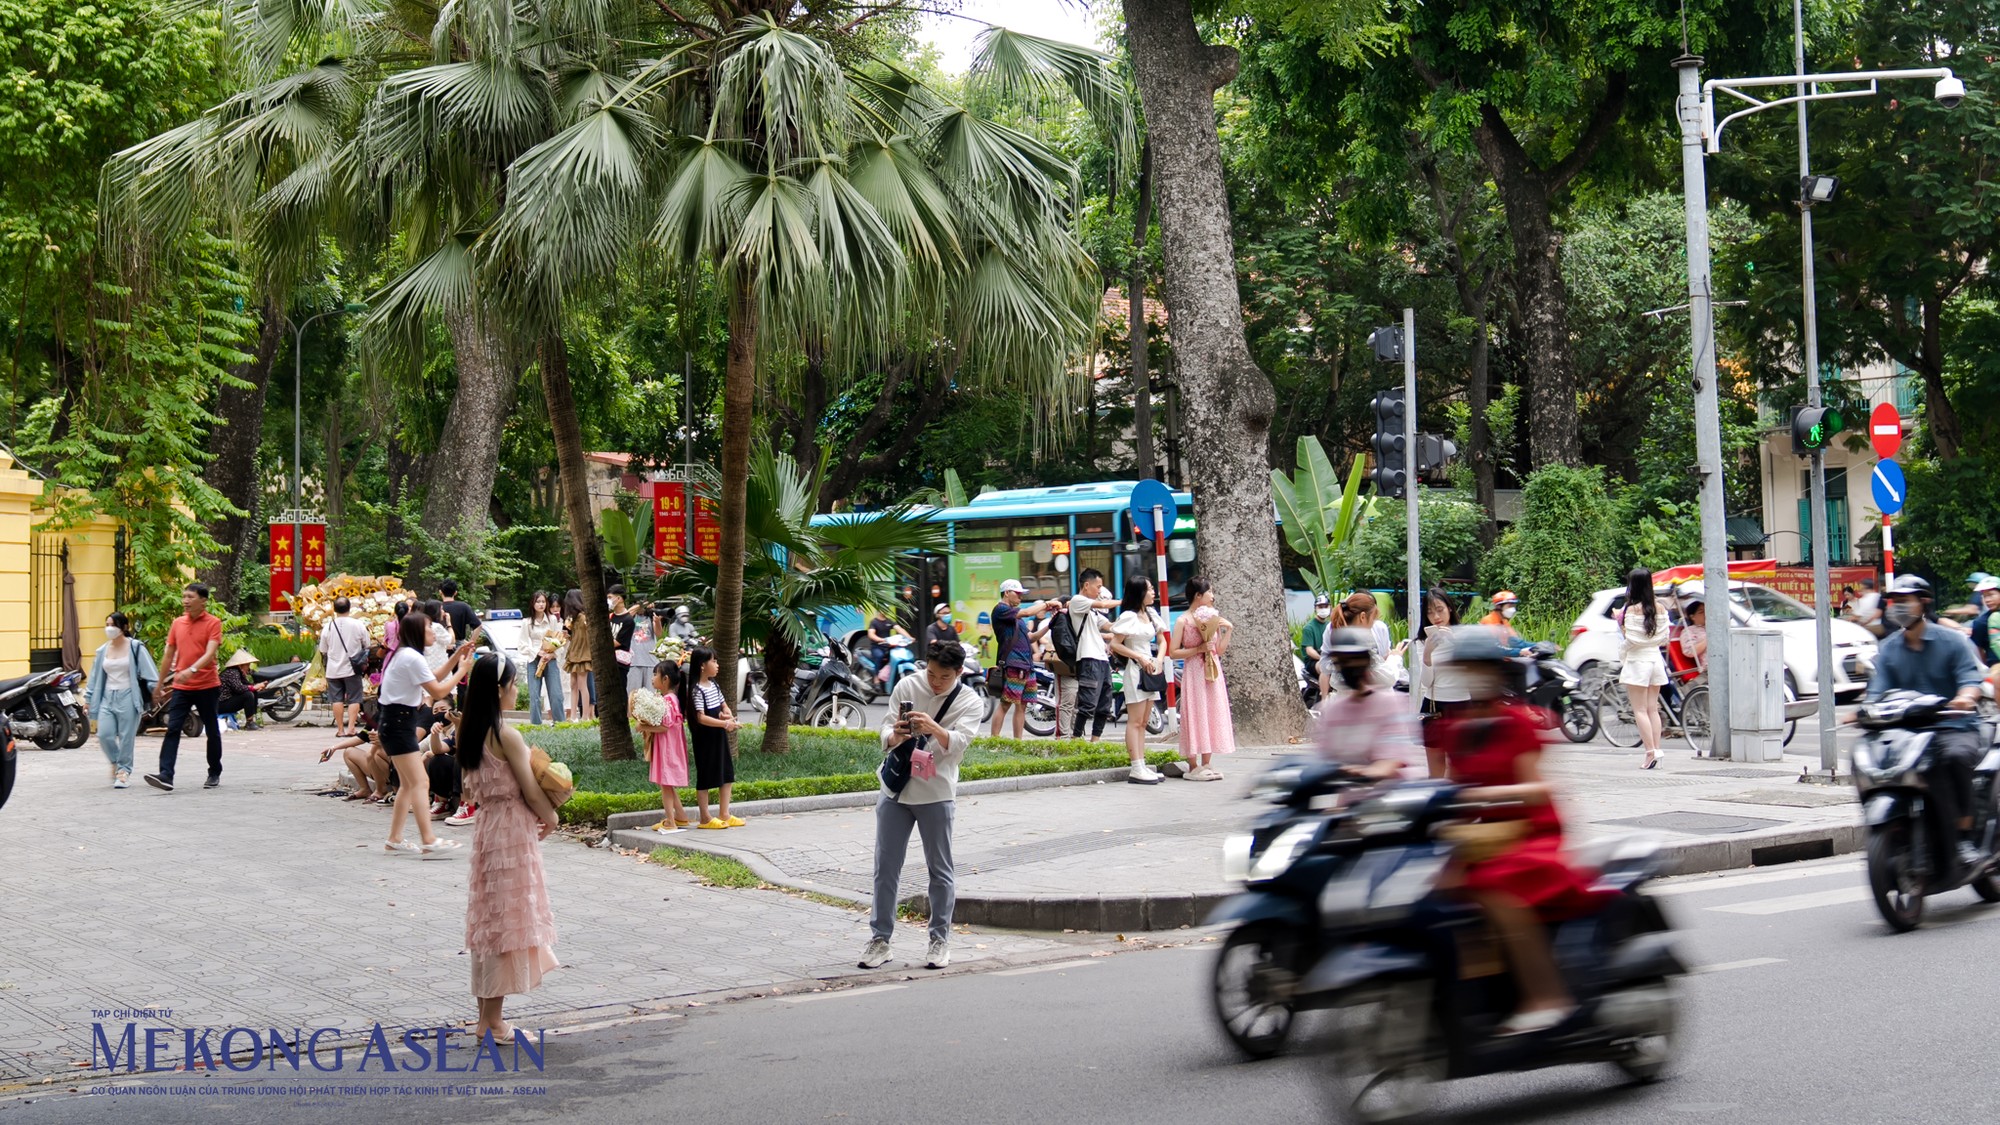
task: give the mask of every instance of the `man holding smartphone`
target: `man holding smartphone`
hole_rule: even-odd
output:
[[[916,752],[908,781],[898,793],[883,785],[876,807],[877,834],[870,938],[858,964],[863,968],[876,968],[889,961],[901,875],[912,828],[920,833],[928,875],[929,937],[926,966],[938,970],[949,964],[948,946],[955,889],[951,837],[955,808],[955,786],[964,753],[975,736],[983,704],[978,694],[959,688],[964,656],[962,644],[932,644],[923,674],[906,675],[894,688],[881,736],[885,754],[913,738],[925,740]]]

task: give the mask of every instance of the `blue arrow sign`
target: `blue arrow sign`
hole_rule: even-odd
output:
[[[1907,493],[1904,474],[1895,460],[1881,460],[1875,466],[1871,476],[1872,495],[1878,510],[1885,515],[1895,515],[1904,505]]]
[[[1177,522],[1177,505],[1171,488],[1165,483],[1155,479],[1138,481],[1133,489],[1130,510],[1135,528],[1140,536],[1149,540],[1153,537],[1154,525],[1153,509],[1157,506],[1163,509],[1164,524],[1170,536]]]

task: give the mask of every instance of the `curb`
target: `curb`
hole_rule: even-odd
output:
[[[1075,786],[1122,781],[1128,773],[1128,766],[1096,770],[1056,772],[962,782],[955,787],[959,797],[1067,786]],[[732,802],[732,813],[744,815],[778,815],[848,808],[867,808],[875,806],[881,789],[867,791]],[[651,809],[643,812],[612,813],[607,818],[607,832],[642,828],[661,819],[661,810]],[[665,842],[646,837],[653,845]]]
[[[1078,894],[1003,893],[962,893],[956,896],[953,922],[1030,931],[1144,932],[1202,926],[1213,909],[1239,892],[1232,890]],[[1678,841],[1664,845],[1664,875],[1676,876],[1768,866],[1858,852],[1865,846],[1865,827],[1858,823],[1777,828],[1720,839]],[[747,865],[760,879],[772,885],[817,893],[866,907],[851,891],[784,874],[756,851],[741,850],[705,840],[664,840],[636,831],[613,832],[612,843],[649,852],[653,847],[666,846],[733,858]],[[919,892],[899,904],[922,910],[927,906],[927,896]]]

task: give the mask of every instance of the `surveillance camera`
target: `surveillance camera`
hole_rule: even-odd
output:
[[[1934,92],[1934,100],[1941,106],[1948,109],[1955,108],[1963,101],[1965,94],[1965,86],[1961,80],[1953,76],[1948,76],[1938,80]]]

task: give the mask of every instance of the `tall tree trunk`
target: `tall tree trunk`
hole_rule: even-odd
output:
[[[1282,744],[1304,732],[1304,716],[1293,671],[1269,481],[1268,431],[1275,408],[1275,390],[1250,356],[1244,333],[1230,221],[1217,136],[1213,91],[1235,77],[1239,59],[1234,49],[1201,42],[1189,0],[1123,0],[1130,44],[1153,149],[1156,200],[1164,237],[1163,289],[1188,430],[1201,436],[1200,453],[1189,459],[1201,573],[1212,581],[1237,633],[1225,659],[1238,740],[1247,744]]]
[[[592,668],[597,672],[597,702],[602,756],[605,761],[630,760],[635,757],[623,668],[615,660],[616,644],[610,628],[602,556],[593,518],[587,482],[588,469],[567,362],[566,346],[560,336],[550,335],[540,344],[538,365],[561,477],[565,521],[569,530],[590,639]]]
[[[1489,548],[1497,542],[1498,530],[1494,512],[1497,464],[1487,412],[1490,401],[1490,345],[1487,322],[1483,309],[1475,321],[1476,335],[1471,354],[1468,388],[1469,422],[1469,458],[1473,472],[1475,497],[1482,514],[1479,536],[1482,543]]]
[[[1138,477],[1145,478],[1155,475],[1152,397],[1147,357],[1147,335],[1145,315],[1146,249],[1151,210],[1152,155],[1150,141],[1142,148],[1140,173],[1137,187],[1132,245],[1133,257],[1128,282],[1128,326],[1134,413],[1135,455]]]
[[[242,601],[249,592],[241,589],[245,561],[258,558],[263,526],[261,510],[262,484],[259,461],[268,384],[285,336],[285,323],[274,299],[267,295],[262,304],[258,337],[250,361],[232,368],[232,374],[250,385],[246,387],[223,386],[218,391],[216,411],[221,423],[209,433],[211,459],[204,471],[204,481],[245,514],[224,517],[214,532],[220,548],[213,563],[200,571],[201,580],[210,585],[218,605],[241,611],[249,606],[260,613],[263,607]]]
[[[790,688],[802,654],[796,645],[780,631],[774,629],[764,644],[764,659],[766,703],[765,726],[761,749],[765,754],[783,754],[789,751],[789,729],[792,717]],[[781,689],[774,689],[771,685],[788,685]]]
[[[759,313],[756,296],[747,278],[732,282],[729,304],[721,446],[721,493],[719,499],[719,551],[714,634],[719,673],[718,682],[733,711],[740,703],[737,690],[742,628],[747,489],[756,370]],[[790,685],[767,676],[767,702],[773,711],[788,706]]]
[[[328,533],[325,545],[326,567],[329,574],[338,573],[341,554],[339,530],[344,522],[344,495],[345,489],[344,436],[341,421],[342,395],[337,393],[328,398],[323,438],[325,451],[322,474],[324,497],[323,513]]]
[[[1963,426],[1942,377],[1944,354],[1941,338],[1942,300],[1931,296],[1922,303],[1921,345],[1920,362],[1917,366],[1925,388],[1924,419],[1941,460],[1952,461],[1959,457],[1964,443]]]
[[[452,342],[458,384],[447,414],[438,448],[428,459],[420,524],[428,536],[439,541],[478,536],[486,529],[490,499],[497,474],[502,432],[514,402],[518,378],[504,346],[495,313],[469,309],[447,314],[445,322]],[[420,546],[412,553],[407,582],[416,589],[430,588],[432,563]]]
[[[1566,287],[1561,273],[1560,242],[1554,225],[1550,197],[1539,173],[1524,163],[1507,158],[1506,145],[1490,140],[1490,129],[1476,130],[1483,155],[1491,148],[1500,154],[1486,158],[1487,169],[1494,175],[1514,249],[1514,283],[1523,331],[1523,348],[1534,360],[1527,407],[1531,467],[1537,469],[1552,464],[1579,464],[1581,453],[1576,395],[1577,385],[1568,332]]]

